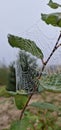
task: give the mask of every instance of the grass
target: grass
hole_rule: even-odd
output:
[[[1,88],[0,86],[0,97],[11,97],[11,94],[8,93],[6,89],[6,86],[2,86]]]

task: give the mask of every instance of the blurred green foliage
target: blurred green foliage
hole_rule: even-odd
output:
[[[8,82],[7,78],[8,80],[8,71],[9,71],[7,67],[1,67],[0,70],[0,85],[7,85],[7,80]]]
[[[2,86],[1,88],[0,86],[0,97],[7,97],[7,98],[13,95],[11,95],[11,94],[6,91],[6,86]]]
[[[15,70],[13,62],[9,67],[8,80],[6,88],[8,91],[16,91],[16,79]]]
[[[21,121],[19,120],[12,122],[10,129],[11,130],[61,130],[61,125],[60,127],[57,123],[56,125],[56,122],[58,118],[58,117],[52,115],[54,114],[49,111],[41,110],[36,114],[34,114],[31,112],[26,110],[24,114],[24,116]]]

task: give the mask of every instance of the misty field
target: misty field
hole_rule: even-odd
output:
[[[23,124],[23,130],[61,130],[61,92],[60,94],[61,90],[61,74],[55,74],[57,73],[53,74],[52,73],[49,75],[44,75],[42,76],[40,82],[41,80],[41,84],[40,84],[43,88],[43,86],[49,91],[42,91],[42,93],[38,93],[38,92],[32,96],[32,98],[29,103],[25,112],[24,115],[25,124]],[[18,101],[17,104],[19,106],[16,106],[15,101],[15,99],[17,100],[14,95],[13,95],[6,90],[6,89],[7,77],[3,78],[5,75],[3,74],[1,78],[2,78],[1,82],[2,85],[0,85],[0,130],[18,130],[18,129],[20,130],[20,120],[19,120],[20,116],[22,110],[24,105],[23,104],[24,100],[25,101],[27,100],[22,99],[22,95],[20,95],[20,97],[18,99],[19,103]],[[55,107],[54,109],[53,107],[54,111],[52,111],[52,107],[51,109],[49,105],[47,110],[43,107],[39,108],[35,107],[37,108],[31,106],[30,104],[34,103],[32,102],[50,103],[54,104],[58,109],[59,107],[59,111],[58,112]],[[19,123],[19,127],[16,127],[17,121],[19,121],[18,123]],[[3,82],[5,84],[3,87]],[[55,90],[54,92],[51,90]],[[14,123],[15,127],[13,125]],[[7,74],[5,71],[4,72]],[[4,82],[5,81],[6,79],[6,82]]]
[[[32,124],[34,128],[33,128],[30,126],[28,126],[32,128],[29,128],[29,130],[40,130],[38,129],[43,130],[37,127],[39,126],[36,124],[39,123],[40,128],[41,127],[40,125],[41,122],[43,122],[47,124],[48,126],[48,121],[51,115],[51,120],[53,120],[55,122],[56,128],[53,130],[57,129],[58,130],[57,127],[58,125],[59,130],[61,130],[61,112],[56,112],[56,111],[48,113],[47,112],[49,111],[47,110],[37,110],[39,111],[37,112],[37,111],[36,107],[35,110],[32,106],[31,108],[30,105],[33,101],[34,102],[38,101],[45,102],[43,101],[51,103],[56,104],[56,106],[61,108],[61,94],[49,92],[46,91],[40,94],[34,94],[27,108],[26,112],[29,112],[30,114],[31,120],[34,120],[32,121],[34,122],[30,121],[31,126]],[[13,98],[10,94],[9,95],[5,89],[5,86],[1,86],[3,87],[0,87],[0,130],[11,130],[10,127],[11,123],[16,120],[19,120],[19,115],[20,117],[21,110],[18,110],[15,104],[14,97]],[[43,113],[40,115],[42,115],[40,121],[40,123],[38,122],[37,122],[38,113],[39,112],[39,113]],[[49,117],[47,114],[50,114]],[[14,129],[15,128],[11,129],[14,130]],[[51,126],[51,121],[50,123]],[[17,130],[16,128],[15,130]],[[25,115],[26,117],[26,114]],[[34,117],[35,116],[37,117]]]

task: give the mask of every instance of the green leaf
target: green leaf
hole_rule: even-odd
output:
[[[12,123],[10,130],[27,130],[28,126],[30,126],[30,124],[28,118],[25,117],[25,118],[20,121],[16,121]]]
[[[35,120],[38,120],[38,116],[36,115],[32,115],[34,114],[29,111],[25,111],[24,114],[24,116],[28,118],[29,121],[35,122]]]
[[[48,130],[53,130],[51,126],[48,126]]]
[[[35,102],[31,104],[31,106],[41,109],[46,109],[52,111],[58,111],[58,109],[55,105],[45,102],[40,103],[42,102]]]
[[[43,86],[41,87],[48,91],[54,92],[58,92],[61,93],[61,74],[56,75],[58,74],[54,74],[52,75],[48,76],[50,75],[44,76],[42,77],[42,81],[41,79],[39,80],[40,86]]]
[[[61,5],[52,1],[53,0],[50,0],[48,4],[47,5],[52,8],[54,9],[58,9],[56,8],[61,7]]]
[[[45,20],[45,23],[50,24],[54,26],[61,27],[61,11],[60,13],[56,13],[46,14],[41,14],[41,17],[44,22]]]
[[[11,46],[14,47],[21,48],[19,49],[24,50],[39,58],[43,59],[43,54],[41,50],[39,49],[41,48],[38,48],[34,41],[28,40],[30,39],[25,39],[21,37],[15,36],[10,34],[9,36],[8,34],[8,41]]]
[[[19,94],[15,95],[15,103],[18,109],[21,110],[23,108],[27,101],[28,97],[24,95],[20,95]]]
[[[43,85],[44,89],[51,92],[61,93],[61,88],[57,87],[53,85],[52,86],[47,84],[48,85]]]

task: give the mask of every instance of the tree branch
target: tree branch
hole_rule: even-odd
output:
[[[61,46],[61,44],[58,45],[58,43],[61,37],[61,31],[60,34],[54,47],[51,53],[47,59],[46,62],[42,61],[43,64],[41,72],[39,76],[38,75],[38,79],[40,79],[45,68],[50,59],[54,53],[57,49],[57,48]],[[26,108],[27,107],[30,100],[34,94],[35,90],[36,92],[37,86],[34,86],[33,94],[32,92],[31,94],[28,99],[28,100],[25,105],[22,111],[20,117],[20,121],[22,119],[24,112]]]

